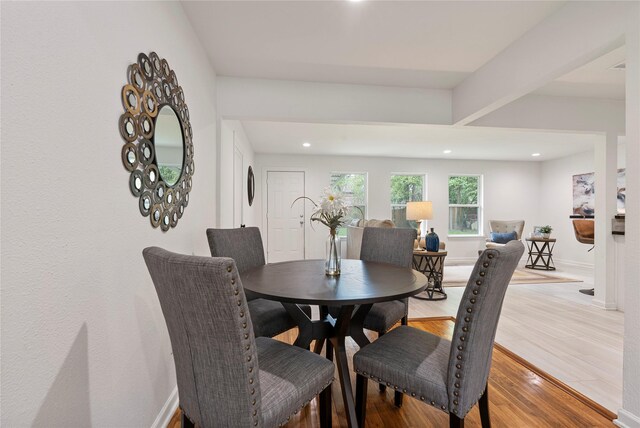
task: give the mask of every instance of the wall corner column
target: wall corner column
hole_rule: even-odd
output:
[[[616,287],[615,241],[612,232],[612,222],[617,210],[617,153],[618,137],[617,132],[607,131],[605,140],[596,145],[594,152],[595,178],[595,267],[594,283],[595,293],[592,303],[597,306],[607,310],[617,310]]]
[[[630,3],[626,32],[626,178],[626,209],[625,242],[626,247],[625,272],[625,292],[623,378],[623,408],[619,410],[615,425],[623,427],[640,427],[640,357],[640,288],[637,283],[640,276],[640,211],[640,2]]]

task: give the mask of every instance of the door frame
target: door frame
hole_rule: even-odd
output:
[[[276,167],[267,166],[262,167],[261,182],[261,198],[262,204],[261,222],[265,240],[265,257],[268,262],[268,221],[267,217],[268,203],[268,186],[267,181],[269,172],[301,172],[304,174],[303,181],[303,185],[304,195],[299,195],[304,197],[308,193],[307,188],[308,169],[299,167]],[[304,259],[306,259],[309,252],[309,238],[311,235],[311,231],[309,222],[307,222],[307,208],[304,209],[305,221],[303,238],[304,242],[303,249]]]
[[[245,194],[243,186],[245,182],[244,177],[244,154],[235,143],[235,129],[233,132],[234,139],[233,150],[232,180],[233,184],[232,213],[232,227],[240,227],[244,222],[244,198]],[[236,186],[239,184],[240,193],[239,197],[240,207],[239,215],[241,224],[235,225],[236,215]],[[236,182],[236,154],[239,154],[240,158],[240,174],[242,177],[239,183]]]

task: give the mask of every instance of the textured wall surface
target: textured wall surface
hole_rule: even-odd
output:
[[[178,2],[42,3],[2,2],[2,341],[1,426],[81,427],[150,426],[176,385],[167,330],[154,289],[140,253],[145,246],[156,245],[181,253],[208,255],[205,228],[215,224],[215,178],[216,134],[215,75]],[[118,118],[123,111],[120,92],[126,80],[127,66],[136,60],[138,53],[152,51],[167,59],[184,90],[194,133],[195,169],[190,203],[177,227],[165,233],[151,227],[148,219],[140,215],[137,201],[128,190],[128,175],[119,156],[123,142],[118,131]]]

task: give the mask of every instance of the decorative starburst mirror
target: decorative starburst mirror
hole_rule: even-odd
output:
[[[128,82],[123,87],[121,92],[124,111],[119,120],[120,133],[125,142],[122,148],[122,159],[125,169],[130,172],[129,183],[130,192],[138,199],[140,213],[144,216],[149,216],[151,224],[154,228],[160,227],[164,232],[176,226],[188,204],[194,170],[192,134],[188,108],[185,102],[183,88],[179,86],[175,72],[169,66],[166,60],[159,57],[154,51],[147,55],[143,53],[138,54],[138,61],[128,67]]]

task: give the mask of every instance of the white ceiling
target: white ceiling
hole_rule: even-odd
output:
[[[451,89],[531,29],[560,8],[565,2],[520,1],[372,1],[352,2],[342,1],[183,1],[183,6],[218,75],[259,78]],[[243,121],[248,138],[257,153],[290,153],[439,158],[542,161],[590,150],[598,137],[592,135],[505,130],[470,127],[463,128],[403,125],[366,125]],[[624,99],[624,71],[609,68],[624,60],[624,48],[620,48],[554,81],[537,91],[537,94]],[[313,143],[309,150],[302,147],[302,141]],[[541,157],[531,158],[533,152],[543,153]],[[445,149],[453,150],[451,154],[442,154]]]
[[[571,72],[552,82],[534,93],[546,95],[590,97],[600,98],[621,99],[625,98],[625,69],[613,69],[612,67],[625,61],[625,46],[622,46]]]
[[[245,131],[256,153],[284,154],[331,155],[406,157],[454,159],[501,160],[543,161],[593,149],[593,145],[600,137],[595,135],[564,133],[523,131],[477,127],[461,127],[414,125],[372,125],[242,121]],[[311,147],[305,149],[302,145],[303,141],[311,143]],[[532,157],[531,153],[541,153],[540,157]],[[444,154],[443,150],[452,150],[451,154]]]
[[[358,2],[336,1],[222,1],[202,2],[184,1],[183,7],[208,54],[213,67],[219,75],[261,78],[437,88],[452,88],[560,7],[565,2],[523,1],[504,2],[466,1],[445,2],[441,1],[368,1]]]

